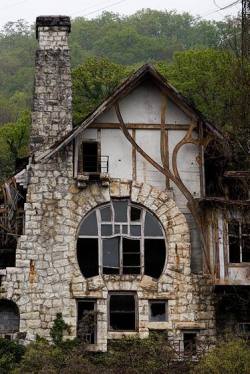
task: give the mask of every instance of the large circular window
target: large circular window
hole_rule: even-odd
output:
[[[135,275],[144,274],[158,279],[163,270],[166,256],[166,250],[163,230],[159,222],[153,214],[141,207],[133,204],[128,200],[113,200],[107,205],[99,207],[86,216],[80,226],[77,243],[77,255],[78,261],[82,274],[86,277],[91,277],[100,274],[114,274],[118,275],[129,274]]]

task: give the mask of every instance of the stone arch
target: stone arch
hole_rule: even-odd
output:
[[[76,233],[76,243],[80,224],[84,218],[95,208],[109,202],[113,198],[126,198],[130,199],[132,203],[143,206],[154,214],[161,224],[165,232],[165,237],[167,245],[167,254],[162,276],[158,281],[164,283],[169,281],[165,278],[175,274],[179,277],[185,277],[190,276],[190,235],[185,216],[181,212],[168,192],[161,191],[154,187],[143,183],[119,180],[113,180],[110,184],[110,188],[106,190],[105,195],[102,188],[88,188],[89,201],[92,201],[91,208],[88,203],[89,208],[83,207],[84,213],[78,221]],[[75,256],[76,271],[73,282],[73,289],[76,278],[78,282],[84,278],[81,273],[76,258],[76,249]],[[102,286],[103,288],[103,282],[101,281]]]
[[[12,301],[7,299],[1,299],[0,302],[0,333],[5,334],[10,334],[15,333],[19,331],[20,317],[18,306]]]

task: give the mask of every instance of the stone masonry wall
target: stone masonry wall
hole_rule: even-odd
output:
[[[107,323],[108,319],[107,300],[109,291],[136,291],[138,298],[138,334],[142,337],[148,336],[149,329],[167,329],[172,340],[178,344],[184,329],[197,329],[201,332],[199,336],[203,340],[214,334],[213,311],[210,296],[210,286],[206,279],[191,275],[190,266],[190,239],[187,225],[184,215],[180,212],[175,203],[167,194],[147,185],[128,181],[112,181],[108,189],[94,184],[83,190],[77,188],[73,178],[71,149],[69,148],[64,160],[59,157],[51,163],[32,165],[32,171],[25,208],[25,233],[20,239],[17,251],[16,269],[8,269],[3,285],[4,291],[1,296],[15,301],[19,307],[21,320],[20,331],[27,332],[27,341],[34,340],[36,333],[49,339],[49,331],[58,312],[62,312],[64,320],[71,325],[71,338],[76,335],[77,312],[76,299],[88,297],[97,299],[98,322],[97,349],[106,350],[108,338],[120,338],[123,334],[115,332],[108,332]],[[164,228],[166,236],[168,253],[164,272],[158,281],[146,276],[131,275],[117,276],[97,276],[86,280],[81,273],[76,259],[76,245],[78,228],[85,215],[95,207],[108,201],[112,198],[126,197],[150,210],[157,216]],[[148,303],[150,299],[166,299],[169,304],[169,322],[156,323],[149,322]]]
[[[31,138],[30,142],[31,152],[37,156],[45,151],[59,139],[66,135],[72,128],[72,99],[70,61],[70,56],[68,44],[68,34],[70,30],[70,22],[68,17],[38,17],[37,22],[37,37],[39,42],[39,46],[36,52],[35,71],[35,83],[33,101],[32,124]]]

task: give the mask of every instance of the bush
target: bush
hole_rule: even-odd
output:
[[[194,368],[193,373],[198,374],[250,374],[250,348],[246,341],[239,339],[234,339],[230,341],[222,341],[217,344],[216,347],[204,356],[201,359],[198,365]]]
[[[25,347],[17,342],[16,341],[12,341],[5,339],[0,338],[0,373],[2,374],[9,373],[11,369],[13,369],[17,363],[18,363],[22,360],[21,359],[25,352]]]

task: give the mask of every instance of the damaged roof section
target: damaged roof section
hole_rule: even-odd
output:
[[[145,64],[116,88],[114,92],[97,107],[93,112],[88,115],[80,125],[67,134],[68,135],[57,142],[47,151],[38,158],[37,161],[47,160],[57,152],[71,142],[83,131],[91,124],[105,111],[111,108],[116,103],[128,94],[140,84],[150,78],[162,92],[170,97],[172,101],[176,104],[196,122],[200,122],[208,132],[221,139],[223,139],[223,135],[213,124],[206,120],[204,116],[188,101],[188,99],[178,92],[172,85],[168,83],[164,77],[149,64]]]

